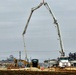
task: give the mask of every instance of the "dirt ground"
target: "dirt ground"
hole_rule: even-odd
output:
[[[30,67],[32,68],[25,68],[11,69],[0,69],[0,75],[76,75],[76,68],[71,68],[73,67],[69,68],[49,68],[45,69],[41,68],[41,69]]]
[[[76,75],[76,72],[75,71],[67,72],[52,72],[40,71],[0,71],[0,75]]]

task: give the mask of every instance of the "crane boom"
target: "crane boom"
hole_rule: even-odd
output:
[[[24,37],[24,33],[25,34],[29,23],[32,15],[35,10],[41,7],[44,3],[44,0],[42,4],[41,2],[37,7],[33,7],[31,10],[31,12],[27,21],[26,25],[22,34],[23,36],[23,40],[25,53],[25,60],[27,60],[28,61],[26,49]]]
[[[65,56],[64,49],[63,50],[63,45],[62,41],[61,36],[59,25],[59,24],[56,19],[52,11],[47,3],[44,3],[45,7],[49,10],[50,13],[53,18],[54,22],[54,24],[56,24],[57,31],[60,43],[61,51],[60,50],[61,56]]]
[[[47,8],[51,15],[54,21],[54,23],[56,26],[59,39],[61,51],[60,50],[61,56],[65,56],[65,55],[62,42],[61,35],[59,27],[59,24],[56,19],[52,11],[49,6],[45,1],[44,3],[44,0],[43,1],[42,3],[41,3],[37,6],[31,9],[31,12],[27,21],[26,25],[22,34],[24,38],[24,35],[26,32],[29,22],[34,11],[41,7],[43,5]],[[25,43],[24,42],[24,44],[25,44]],[[25,46],[24,45],[24,47],[25,47]]]
[[[28,19],[25,27],[22,35],[23,35],[23,37],[26,32],[29,22],[34,11],[39,8],[44,4],[42,3],[41,2],[38,6],[31,9],[31,12]]]

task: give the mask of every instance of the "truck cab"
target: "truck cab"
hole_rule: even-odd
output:
[[[59,67],[70,67],[71,65],[71,64],[68,57],[61,57],[58,59],[59,65]]]

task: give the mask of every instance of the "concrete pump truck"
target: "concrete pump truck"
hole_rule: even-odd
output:
[[[40,3],[39,5],[31,9],[31,12],[27,21],[26,25],[22,34],[24,38],[24,34],[25,34],[29,23],[32,15],[34,11],[38,9],[39,8],[44,5],[51,15],[54,21],[55,26],[57,30],[57,32],[59,39],[60,46],[61,50],[59,51],[61,55],[58,59],[58,63],[59,67],[66,67],[71,66],[71,64],[68,58],[68,57],[65,56],[65,54],[62,41],[61,36],[59,25],[59,22],[58,24],[57,20],[49,6],[47,2],[44,2],[45,1],[43,0],[44,1]],[[27,53],[26,55],[26,60],[27,58]],[[25,44],[24,42],[24,46],[25,48]]]

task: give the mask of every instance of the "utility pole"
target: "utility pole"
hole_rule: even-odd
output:
[[[21,60],[21,51],[19,51],[19,60]]]
[[[19,67],[21,67],[21,51],[19,51]]]

